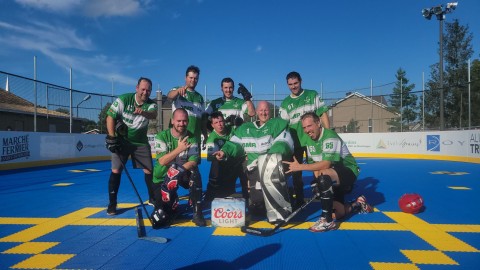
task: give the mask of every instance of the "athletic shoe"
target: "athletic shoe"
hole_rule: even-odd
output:
[[[310,231],[313,232],[325,232],[336,229],[336,225],[335,221],[327,222],[325,218],[323,217],[321,217],[314,225],[309,228]]]
[[[110,203],[108,206],[107,211],[107,215],[116,215],[116,204]]]
[[[204,227],[206,226],[206,222],[202,213],[201,212],[199,213],[195,213],[193,216],[192,220],[195,225],[199,227]]]
[[[356,201],[360,206],[359,213],[370,213],[374,212],[373,207],[367,203],[367,200],[365,196],[361,195],[356,200]]]

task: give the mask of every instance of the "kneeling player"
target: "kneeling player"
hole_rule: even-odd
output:
[[[315,176],[312,185],[314,194],[320,197],[322,209],[322,213],[320,219],[309,229],[313,232],[323,232],[336,229],[336,224],[334,219],[338,220],[349,214],[358,212],[365,213],[373,212],[373,208],[367,203],[366,199],[363,195],[357,198],[353,203],[345,204],[344,199],[345,194],[351,192],[360,170],[354,158],[349,151],[346,144],[342,140],[333,130],[322,128],[320,119],[315,113],[306,113],[301,118],[302,125],[304,132],[311,138],[306,141],[308,160],[308,164],[299,164],[295,158],[293,162],[283,162],[289,165],[289,172],[302,171],[313,171]]]

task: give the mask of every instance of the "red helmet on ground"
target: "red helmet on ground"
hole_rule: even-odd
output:
[[[419,194],[413,193],[408,193],[410,194],[405,194],[401,196],[398,202],[400,208],[403,212],[413,214],[419,213],[423,208],[424,204],[424,200],[423,199]]]

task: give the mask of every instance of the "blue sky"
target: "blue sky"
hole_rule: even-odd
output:
[[[115,95],[133,91],[138,77],[144,76],[152,79],[155,91],[159,88],[166,93],[171,87],[184,84],[185,68],[192,64],[200,66],[201,74],[197,90],[203,94],[206,86],[208,95],[220,95],[220,80],[226,76],[252,87],[256,100],[271,98],[274,84],[278,96],[289,94],[284,75],[293,70],[301,72],[304,88],[320,90],[326,99],[343,97],[347,91],[366,88],[358,91],[369,96],[370,79],[374,86],[393,82],[398,68],[405,69],[410,82],[416,84],[415,90],[422,90],[422,71],[429,78],[430,66],[438,61],[439,24],[435,17],[428,21],[421,16],[421,9],[448,2],[424,0],[387,1],[383,0],[361,1],[338,1],[210,0],[164,0],[160,1],[108,0],[0,0],[0,70],[27,77],[34,78],[33,57],[37,58],[37,80],[68,87],[70,83],[69,70],[73,70],[73,89],[106,94],[112,93],[112,80]],[[473,36],[474,58],[479,58],[480,46],[480,0],[459,1],[458,8],[445,19],[450,22],[457,18],[462,25],[468,25]],[[374,94],[384,94],[391,90],[391,86],[376,89]]]

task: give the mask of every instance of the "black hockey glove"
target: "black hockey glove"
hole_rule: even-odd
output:
[[[246,101],[250,101],[252,98],[252,96],[248,89],[241,83],[239,83],[238,93],[242,95],[244,100]]]
[[[118,137],[114,137],[107,135],[105,140],[106,144],[106,148],[113,153],[115,153],[121,150],[121,145],[120,140]]]
[[[226,125],[233,126],[234,126],[236,117],[235,115],[232,115],[228,116],[225,120]]]

